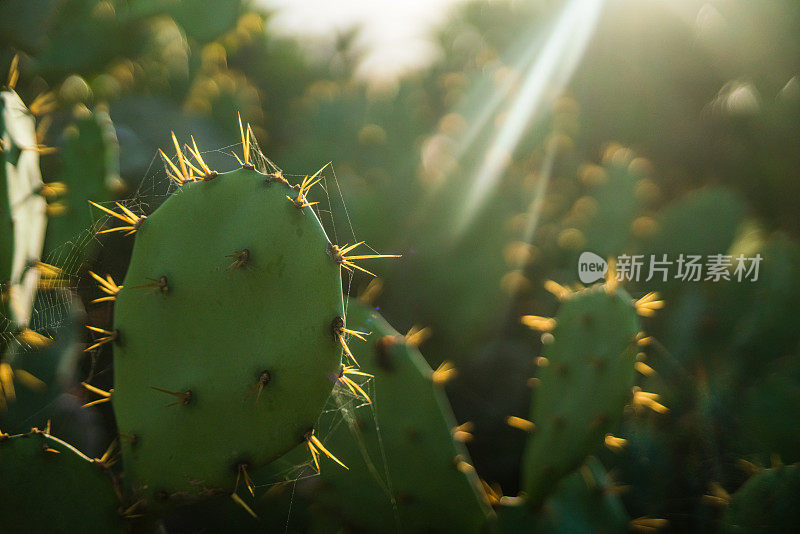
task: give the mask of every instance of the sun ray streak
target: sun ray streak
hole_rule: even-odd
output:
[[[507,118],[484,153],[483,159],[470,187],[462,210],[454,226],[455,237],[463,235],[509,164],[510,157],[535,115],[550,96],[561,92],[571,77],[594,30],[602,5],[602,0],[573,0],[566,5],[554,24],[545,43],[538,56],[529,67],[519,88],[509,104]]]

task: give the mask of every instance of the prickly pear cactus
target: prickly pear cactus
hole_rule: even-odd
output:
[[[368,531],[397,530],[404,532],[448,531],[479,532],[485,524],[490,511],[480,482],[464,445],[453,436],[469,435],[466,430],[459,429],[441,384],[454,372],[444,369],[434,372],[416,347],[413,336],[405,337],[392,328],[378,313],[352,299],[348,306],[348,325],[362,331],[372,332],[368,343],[355,342],[350,346],[361,370],[374,376],[371,398],[374,407],[365,406],[344,411],[345,421],[329,434],[327,441],[350,471],[330,469],[321,471],[321,487],[316,496],[316,501],[349,524],[356,525]]]
[[[119,500],[108,468],[109,456],[99,459],[91,459],[67,443],[37,429],[33,429],[30,433],[11,436],[0,432],[0,478],[5,489],[0,500],[0,530],[8,534],[35,532],[72,533],[77,532],[123,532],[123,524],[119,512]]]
[[[742,486],[733,496],[727,507],[723,520],[723,531],[732,533],[747,532],[791,532],[800,521],[800,467],[795,464],[763,470],[755,475]]]
[[[563,303],[555,320],[544,328],[553,330],[544,335],[545,347],[543,357],[539,359],[540,371],[533,395],[531,418],[534,426],[523,457],[523,487],[532,506],[538,507],[562,477],[581,465],[587,456],[602,442],[605,435],[621,417],[625,405],[629,402],[634,384],[637,347],[636,336],[640,329],[637,311],[630,296],[623,289],[602,285],[569,295]]]
[[[45,189],[52,192],[50,205],[51,219],[47,234],[46,247],[50,251],[71,241],[71,247],[80,247],[85,256],[87,245],[78,239],[93,223],[91,208],[86,201],[104,202],[112,199],[123,188],[119,173],[119,151],[115,129],[106,110],[98,107],[93,113],[83,106],[76,106],[74,122],[64,130],[64,144],[60,154],[62,163],[58,186]]]
[[[112,400],[121,438],[126,484],[147,501],[152,497],[177,500],[233,490],[240,472],[263,465],[312,437],[311,431],[340,371],[342,349],[340,343],[343,309],[340,265],[318,219],[300,194],[282,179],[258,173],[246,161],[242,169],[222,174],[210,172],[201,180],[186,182],[149,217],[130,219],[136,238],[130,266],[116,300],[114,328],[103,338],[114,342],[114,388]]]
[[[7,402],[16,400],[15,380],[24,379],[28,374],[14,367],[15,354],[22,348],[46,346],[50,339],[28,329],[41,273],[41,257],[47,220],[45,200],[40,195],[42,181],[39,166],[40,147],[37,143],[34,115],[24,104],[13,88],[18,75],[16,58],[12,61],[8,89],[0,91],[0,412],[5,411]]]
[[[35,131],[35,119],[14,90],[0,91],[0,159],[2,163],[0,173],[0,280],[3,284],[3,329],[24,327],[28,323],[39,278],[39,270],[30,268],[31,262],[40,260],[47,221],[45,200],[38,194],[43,186],[39,166],[39,154]]]

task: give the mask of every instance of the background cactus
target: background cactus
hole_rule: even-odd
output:
[[[634,366],[639,349],[637,338],[640,328],[633,301],[623,290],[607,285],[571,295],[563,303],[551,329],[543,328],[550,337],[539,360],[540,372],[535,383],[531,419],[531,433],[522,466],[523,487],[532,507],[538,507],[563,476],[576,469],[614,427],[630,398],[636,372]]]
[[[92,212],[86,201],[106,202],[117,196],[124,186],[119,175],[119,149],[115,130],[106,110],[98,109],[92,112],[80,104],[74,111],[74,123],[66,127],[63,134],[64,142],[60,155],[62,165],[59,175],[59,184],[63,186],[63,191],[53,194],[52,206],[56,207],[48,228],[46,247],[50,252],[62,247],[58,252],[64,253],[66,247],[72,255],[76,249],[82,249],[82,260],[86,260],[93,251],[86,234],[93,225]]]

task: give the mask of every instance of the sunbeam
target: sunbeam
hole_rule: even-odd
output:
[[[483,203],[494,187],[510,161],[510,157],[526,129],[545,102],[557,96],[569,81],[593,32],[602,7],[602,0],[571,0],[564,8],[551,29],[543,47],[536,58],[527,69],[522,85],[509,103],[507,118],[486,149],[478,170],[473,177],[465,203],[453,227],[456,238],[463,234],[479,211]],[[493,98],[487,105],[497,107]]]

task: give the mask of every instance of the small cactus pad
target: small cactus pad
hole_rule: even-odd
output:
[[[104,533],[123,532],[123,521],[119,514],[120,504],[110,475],[102,462],[87,457],[68,444],[45,433],[34,429],[31,433],[10,436],[0,433],[0,478],[3,490],[0,500],[0,531],[7,534],[41,532],[60,533],[89,532]]]
[[[490,513],[481,485],[465,447],[455,439],[456,421],[441,385],[434,380],[434,373],[414,344],[396,331],[377,313],[351,299],[348,308],[348,328],[372,332],[368,343],[355,341],[349,345],[362,371],[373,375],[372,384],[363,385],[373,402],[372,406],[355,407],[340,397],[341,413],[333,412],[323,417],[344,417],[345,421],[326,435],[325,444],[349,467],[349,471],[323,466],[320,487],[315,496],[316,501],[346,523],[371,532],[480,532]],[[351,395],[343,383],[334,390],[345,396]],[[362,402],[358,395],[356,406]],[[325,427],[325,418],[319,425]]]
[[[625,291],[598,285],[571,295],[561,306],[553,329],[539,361],[540,371],[533,395],[531,420],[536,425],[526,447],[523,462],[523,487],[532,505],[539,507],[561,478],[582,464],[622,415],[624,407],[630,399],[635,377],[634,365],[637,352],[636,336],[639,331],[639,321],[631,298]]]
[[[126,485],[137,495],[179,499],[233,490],[241,465],[254,469],[275,459],[302,442],[315,423],[331,391],[340,366],[342,350],[333,327],[344,316],[340,266],[330,255],[329,240],[311,208],[297,206],[286,197],[297,193],[290,186],[253,170],[251,166],[184,184],[149,217],[140,220],[130,266],[116,300],[114,329],[107,337],[114,342],[114,389],[112,400],[121,438]]]
[[[792,532],[800,522],[800,467],[796,464],[763,470],[755,475],[742,486],[733,496],[727,507],[723,520],[724,532]]]

